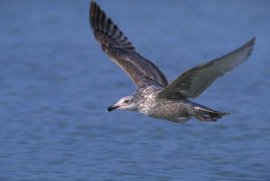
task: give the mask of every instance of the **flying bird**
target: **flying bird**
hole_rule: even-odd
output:
[[[239,48],[225,55],[201,65],[199,65],[185,72],[176,79],[170,83],[168,81],[164,75],[157,66],[138,53],[133,45],[113,21],[105,13],[96,2],[91,1],[90,10],[90,16],[89,14],[91,28],[97,41],[100,45],[105,54],[107,54],[111,60],[126,72],[137,88],[134,94],[120,98],[116,103],[108,107],[108,111],[119,110],[136,111],[144,114],[148,116],[160,119],[164,119],[178,123],[186,121],[192,118],[195,118],[201,121],[216,121],[229,113],[217,111],[189,100],[199,96],[205,90],[219,77],[224,75],[246,60],[251,54],[255,41],[255,37]]]

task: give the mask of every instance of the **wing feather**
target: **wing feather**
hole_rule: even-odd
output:
[[[176,95],[180,95],[187,98],[194,98],[198,96],[214,82],[218,77],[222,76],[228,72],[232,70],[240,64],[244,62],[251,54],[253,47],[255,43],[255,37],[241,47],[235,50],[234,51],[214,60],[202,65],[197,66],[185,72],[181,75],[175,80],[163,89],[158,95],[158,97],[163,98],[175,97]]]
[[[93,1],[91,1],[90,10],[90,20],[91,28],[97,41],[100,43],[103,50],[110,58],[110,59],[126,72],[136,85],[139,88],[151,84],[157,84],[164,87],[169,83],[166,78],[156,65],[151,62],[136,52],[134,47],[132,44],[119,28],[113,23],[111,19],[107,17],[103,10]]]

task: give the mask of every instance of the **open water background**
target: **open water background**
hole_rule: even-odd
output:
[[[269,110],[270,66],[269,51],[270,43],[270,1],[236,0],[217,1],[211,0],[199,1],[195,0],[147,1],[123,0],[112,1],[98,0],[101,6],[133,43],[141,54],[153,61],[171,81],[187,69],[222,55],[240,46],[256,35],[257,40],[254,52],[248,61],[229,74],[215,82],[196,102],[232,114],[215,123],[204,123],[192,120],[184,124],[176,124],[161,120],[157,120],[135,113],[117,111],[110,113],[106,113],[106,108],[122,96],[131,94],[135,89],[128,77],[105,56],[95,41],[88,23],[89,1],[54,0],[1,0],[0,5],[0,138],[0,181],[35,180],[79,181],[90,180],[105,180],[109,181],[130,180],[158,180],[162,181],[181,180],[185,181],[194,180],[240,180],[270,180],[270,114]]]

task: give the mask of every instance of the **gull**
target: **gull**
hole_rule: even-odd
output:
[[[134,94],[120,98],[116,103],[108,107],[108,112],[115,110],[122,110],[139,112],[151,117],[168,120],[178,123],[184,122],[192,118],[196,118],[200,121],[216,121],[229,113],[217,111],[191,101],[190,99],[196,98],[214,82],[217,78],[222,76],[233,69],[237,66],[245,61],[251,54],[255,41],[255,37],[239,48],[225,55],[201,65],[199,65],[185,72],[173,81],[169,83],[164,75],[158,67],[138,53],[133,45],[113,21],[105,13],[96,2],[91,1],[89,18],[91,27],[96,40],[100,45],[105,54],[107,54],[111,60],[126,72],[137,88]]]

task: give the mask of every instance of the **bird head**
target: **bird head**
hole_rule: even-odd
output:
[[[133,96],[127,96],[123,97],[117,101],[118,102],[114,104],[107,108],[108,112],[110,112],[117,109],[120,110],[136,111],[138,108],[138,103],[134,100]]]

